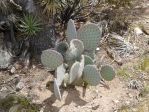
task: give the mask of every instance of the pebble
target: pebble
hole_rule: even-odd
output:
[[[20,91],[25,85],[24,82],[20,81],[16,86],[16,91]]]
[[[137,26],[134,30],[135,34],[138,36],[144,33],[143,32],[139,27],[138,28]]]
[[[116,104],[119,103],[119,100],[114,100],[112,101]]]
[[[126,101],[126,103],[125,101],[126,105],[130,105],[130,101]]]
[[[12,67],[10,71],[10,73],[13,73],[11,74],[15,73],[16,69],[15,67]]]

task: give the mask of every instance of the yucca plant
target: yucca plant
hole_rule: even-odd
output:
[[[37,18],[38,17],[30,14],[26,15],[25,14],[19,25],[18,26],[19,31],[21,31],[24,35],[29,36],[37,35],[35,34],[41,30],[41,23],[39,19]]]

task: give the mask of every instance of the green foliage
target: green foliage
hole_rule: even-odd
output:
[[[24,34],[24,35],[28,36],[32,36],[37,34],[37,31],[38,33],[41,29],[41,23],[37,16],[33,16],[35,15],[27,14],[29,15],[24,15],[23,19],[22,19],[18,25],[18,30]]]
[[[21,111],[30,112],[38,112],[39,110],[39,108],[35,105],[30,103],[28,99],[26,97],[19,95],[9,95],[7,96],[3,99],[0,101],[0,108],[1,108],[7,111],[12,112],[23,112]],[[11,111],[14,110],[16,111]]]
[[[42,64],[46,67],[51,71],[55,70],[55,69],[63,63],[63,59],[62,55],[58,52],[57,51],[48,49],[48,50],[43,51],[41,56],[41,60]]]
[[[106,0],[107,2],[108,3],[115,6],[116,7],[124,7],[132,5],[131,4],[131,0]]]
[[[105,66],[102,66],[100,71],[101,75],[104,80],[109,81],[113,80],[113,78],[114,78],[116,74],[114,70],[111,66],[107,65],[103,65]]]
[[[127,70],[126,68],[122,68],[117,70],[117,75],[121,76],[122,77],[129,77],[130,75]]]
[[[100,76],[98,70],[95,65],[86,65],[83,71],[83,80],[88,84],[92,86],[95,86],[99,84],[100,82]]]
[[[149,83],[147,83],[147,85],[146,83],[141,91],[140,90],[139,96],[143,97],[147,97],[145,96],[149,95]]]
[[[142,57],[144,58],[142,59],[140,64],[139,67],[140,69],[144,71],[148,71],[149,69],[149,56],[144,56],[146,57]]]

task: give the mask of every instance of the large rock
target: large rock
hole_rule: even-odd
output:
[[[12,55],[11,57],[10,53],[6,52],[8,51],[0,50],[0,69],[4,69],[8,68],[11,63]]]

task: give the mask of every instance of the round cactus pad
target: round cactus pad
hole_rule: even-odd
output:
[[[100,72],[103,79],[107,81],[110,81],[114,79],[116,74],[114,70],[111,66],[107,65],[103,65],[105,66],[102,66]]]
[[[57,44],[55,49],[57,49],[55,50],[62,54],[65,54],[68,48],[69,48],[69,44],[66,42],[61,42]]]
[[[93,64],[93,60],[90,56],[86,55],[84,55],[85,61],[85,65],[90,65],[88,64],[92,65]]]
[[[69,49],[67,51],[65,55],[65,60],[70,61],[70,60],[74,60],[79,57],[80,57],[84,50],[84,47],[83,42],[77,39],[72,39],[74,40],[71,40]]]
[[[49,50],[45,50],[42,52],[41,59],[42,64],[46,67],[51,71],[55,70],[55,69],[63,63],[63,59],[62,55],[58,52],[54,50],[48,49]]]
[[[61,95],[59,87],[57,83],[57,81],[54,77],[54,93],[57,99],[61,100]]]
[[[89,23],[81,27],[78,31],[78,33],[77,38],[83,41],[85,50],[95,50],[98,46],[99,40],[101,36],[101,32],[97,25],[92,23]]]
[[[69,76],[70,74],[69,80],[70,78],[69,82],[71,83],[77,79],[79,74],[80,63],[79,62],[75,62],[72,66],[70,70]]]
[[[77,37],[77,33],[74,22],[71,18],[68,22],[67,26],[66,35],[68,42],[72,41],[71,40],[76,38]]]
[[[70,49],[74,49],[77,54],[77,56],[81,55],[82,54],[84,50],[84,46],[82,41],[78,39],[73,39],[72,41],[71,39],[70,45]]]
[[[84,67],[83,74],[83,80],[87,83],[92,86],[95,86],[99,84],[100,82],[100,76],[98,70],[95,65],[87,65]]]

